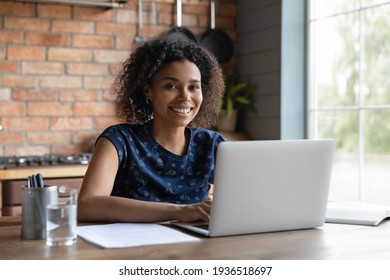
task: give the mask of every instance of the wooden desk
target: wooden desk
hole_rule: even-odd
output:
[[[180,259],[190,260],[233,259],[243,260],[250,259],[283,260],[302,260],[345,259],[354,260],[365,259],[390,260],[390,221],[386,221],[376,227],[330,224],[326,224],[322,227],[314,229],[226,237],[212,238],[202,238],[200,242],[123,248],[119,249],[102,249],[90,244],[79,238],[75,245],[68,247],[48,248],[43,240],[21,240],[20,235],[20,225],[0,227],[0,259],[115,259],[165,259],[169,260]]]

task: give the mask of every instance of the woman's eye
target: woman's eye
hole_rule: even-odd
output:
[[[174,84],[169,83],[171,84],[166,84],[165,88],[166,87],[168,89],[174,89],[178,87]]]
[[[194,85],[192,85],[188,88],[192,91],[195,91],[200,90],[200,85],[196,84]]]

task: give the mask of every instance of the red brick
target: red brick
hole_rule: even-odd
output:
[[[17,2],[13,1],[1,1],[0,15],[4,15],[8,16],[10,15],[27,17],[31,17],[35,15],[35,4],[31,3],[27,3]]]
[[[118,74],[122,67],[121,63],[116,63],[112,65],[109,65],[109,74],[115,76]]]
[[[57,94],[56,90],[40,89],[14,89],[12,92],[12,99],[18,101],[52,101],[57,100]]]
[[[207,14],[209,15],[210,13],[210,7],[205,5],[193,4],[194,5],[186,4],[188,5],[183,5],[182,10],[183,15],[186,14],[202,15]]]
[[[65,48],[49,48],[48,53],[48,60],[50,61],[54,61],[75,62],[85,62],[92,61],[92,54],[90,50],[81,49]]]
[[[165,13],[160,11],[158,19],[159,26],[163,25],[170,26],[177,26],[177,24],[176,17],[173,18],[171,13]]]
[[[137,7],[137,1],[130,1],[124,4],[124,9],[130,9],[135,10]],[[165,1],[167,0],[162,0]]]
[[[0,143],[3,144],[22,144],[24,141],[23,133],[21,131],[20,133],[14,132],[4,132],[0,133]]]
[[[15,30],[32,31],[48,31],[49,29],[49,20],[46,19],[28,18],[4,17],[4,25],[5,29]]]
[[[66,117],[62,117],[60,118],[52,118],[50,122],[50,126],[53,131],[61,131],[68,130],[72,131],[83,130],[88,130],[92,128],[92,122],[91,118],[87,117],[80,117],[72,118]]]
[[[69,36],[66,34],[60,34],[40,33],[27,33],[26,36],[26,44],[30,45],[51,46],[68,46],[69,44]]]
[[[32,132],[27,135],[27,142],[34,145],[36,144],[40,144],[69,143],[71,139],[71,135],[69,133],[65,132]]]
[[[95,64],[89,63],[91,64],[85,63],[69,63],[67,66],[67,73],[68,73],[72,75],[95,75],[104,76],[108,74],[108,69],[107,65],[103,64]]]
[[[136,27],[135,25],[121,24],[102,22],[96,22],[96,28],[97,34],[115,35],[126,36],[135,36],[136,32]]]
[[[134,10],[118,10],[117,13],[117,18],[116,22],[119,23],[134,24],[138,23],[138,13]],[[142,19],[144,24],[146,23],[146,13],[144,12],[141,14],[143,15]]]
[[[157,2],[156,0],[156,8],[159,13],[163,12],[168,13],[172,15],[175,13],[176,5],[174,4],[174,0],[172,1],[164,1],[167,3],[161,2]]]
[[[23,41],[23,33],[18,31],[10,31],[6,30],[2,31],[0,29],[0,42],[6,43],[10,43],[21,44]]]
[[[115,94],[112,93],[111,89],[107,89],[109,90],[105,90],[103,94],[103,100],[112,102],[113,101],[114,101],[116,97]]]
[[[76,132],[72,134],[72,142],[78,144],[85,144],[89,145],[92,138],[93,139],[95,135],[95,132],[91,131],[84,131],[82,132]]]
[[[27,60],[31,61],[44,60],[45,58],[46,48],[42,47],[28,46],[21,46],[12,45],[8,46],[8,59],[11,60]]]
[[[166,35],[171,28],[171,26],[157,26],[156,31],[155,31],[157,35],[155,36],[158,37],[162,37]]]
[[[71,17],[71,6],[69,5],[51,5],[45,4],[47,5],[38,5],[37,9],[39,18],[47,18],[66,19],[70,19]]]
[[[5,49],[5,45],[0,43],[0,58],[3,59],[5,58],[5,52],[6,54]]]
[[[182,1],[183,5],[188,4],[195,3],[199,5],[205,5],[209,6],[210,4],[210,0],[196,0],[198,1],[190,0],[184,0]],[[220,3],[228,1],[229,2],[234,2],[237,0],[223,0],[221,1],[220,2]],[[216,1],[218,4],[218,0]]]
[[[25,109],[25,107],[24,103],[20,102],[0,102],[1,114],[1,116],[19,116],[24,115]]]
[[[102,63],[121,63],[126,59],[129,57],[130,53],[128,50],[124,51],[125,50],[95,50],[94,52],[95,62]]]
[[[76,47],[86,48],[105,49],[112,49],[113,47],[113,40],[112,36],[108,36],[90,35],[74,35],[73,38],[73,46]]]
[[[38,79],[40,79],[39,83],[41,87],[46,88],[80,88],[82,83],[81,77],[68,76],[64,76],[61,75],[57,76],[42,76]]]
[[[0,73],[16,73],[20,71],[19,68],[19,63],[18,63],[14,61],[0,61]]]
[[[94,33],[95,26],[93,22],[77,21],[56,20],[53,20],[52,25],[52,29],[51,27],[52,32],[73,33],[85,33],[83,34],[90,33]]]
[[[114,77],[110,78],[102,77],[84,77],[84,88],[89,89],[107,89],[111,87],[114,80]]]
[[[48,118],[34,117],[25,118],[21,117],[17,117],[19,118],[3,118],[3,123],[2,123],[5,130],[12,131],[43,131],[48,129]]]
[[[147,40],[156,37],[156,30],[157,30],[154,26],[150,25],[145,25],[140,32],[140,36],[143,37],[144,40]],[[134,42],[134,38],[132,38],[133,40]]]
[[[101,96],[100,90],[92,90],[68,89],[70,90],[65,89],[60,91],[60,95],[59,100],[62,101],[96,101],[100,100],[100,96]]]
[[[36,79],[38,79],[34,76],[18,75],[3,75],[3,81],[2,86],[9,87],[17,87],[15,88],[22,87],[35,87],[36,85]]]
[[[45,62],[24,62],[23,61],[22,66],[23,73],[32,74],[63,74],[64,72],[64,65],[63,63]]]
[[[198,25],[199,27],[203,27],[205,30],[203,31],[205,31],[211,27],[211,24],[209,16],[204,16],[200,15],[199,17],[198,15]]]
[[[115,43],[116,49],[123,49],[127,50],[135,48],[136,44],[135,43],[134,37],[128,37],[120,36],[116,36],[115,39]]]
[[[28,114],[31,116],[72,116],[73,114],[72,108],[70,103],[46,102],[30,102],[28,105]]]
[[[103,103],[101,102],[96,103],[88,102],[76,102],[74,106],[74,110],[75,116],[111,116],[115,114],[113,104],[112,104],[108,102]]]
[[[87,7],[75,6],[73,9],[73,18],[76,20],[80,20],[85,21],[83,20],[98,21],[113,21],[115,20],[116,10],[114,9],[97,8],[93,7]]]
[[[11,101],[11,89],[9,88],[1,88],[0,86],[0,101]]]
[[[114,117],[95,117],[93,120],[93,122],[94,128],[99,130],[100,131],[101,131],[110,126],[116,124],[123,122],[117,118],[113,116]]]

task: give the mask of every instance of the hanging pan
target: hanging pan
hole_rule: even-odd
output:
[[[181,0],[177,0],[176,3],[177,4],[176,9],[177,26],[171,28],[166,36],[167,39],[172,40],[190,40],[196,42],[197,42],[196,38],[190,30],[184,27],[182,27],[182,2]]]
[[[211,0],[210,3],[211,25],[210,29],[203,33],[200,39],[199,44],[205,47],[215,55],[219,63],[223,63],[228,62],[231,58],[233,54],[233,44],[231,39],[226,33],[221,30],[215,28],[215,4],[214,0]]]

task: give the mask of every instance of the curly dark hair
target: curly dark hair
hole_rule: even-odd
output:
[[[212,128],[217,121],[221,99],[224,93],[225,87],[222,69],[214,56],[209,51],[193,42],[187,41],[176,41],[161,39],[155,39],[146,42],[137,48],[123,64],[121,70],[117,76],[113,85],[113,92],[116,96],[115,105],[117,116],[122,119],[130,123],[143,124],[152,119],[153,113],[151,105],[147,103],[146,97],[144,93],[145,88],[151,86],[152,80],[156,73],[164,66],[174,61],[188,60],[194,63],[200,69],[203,100],[199,112],[188,126],[191,127],[199,127]]]

